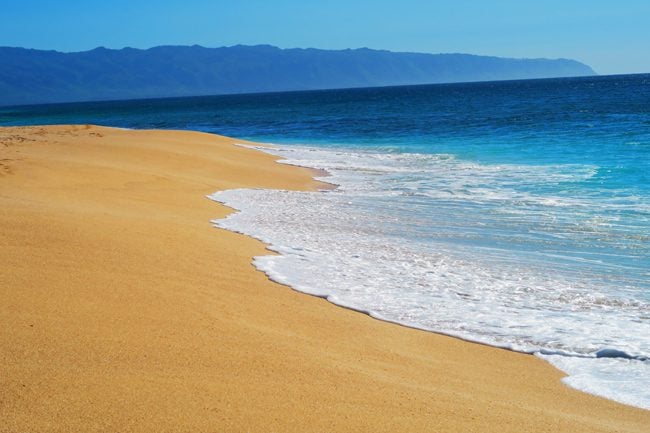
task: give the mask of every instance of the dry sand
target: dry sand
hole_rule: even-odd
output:
[[[86,126],[0,128],[0,432],[97,431],[121,432],[208,431],[282,432],[289,431],[414,431],[549,432],[650,431],[650,413],[580,393],[561,384],[562,374],[539,359],[381,322],[273,283],[251,266],[251,257],[266,252],[263,243],[211,227],[209,220],[227,215],[229,210],[204,197],[215,190],[239,187],[310,189],[318,187],[307,170],[278,164],[268,155],[232,145],[232,139],[192,132],[132,131]]]

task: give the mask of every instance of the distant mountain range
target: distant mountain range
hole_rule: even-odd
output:
[[[144,50],[129,48],[114,50],[101,47],[90,51],[70,53],[19,48],[0,47],[0,105],[11,105],[60,102],[127,99],[340,88],[439,83],[596,75],[590,67],[574,60],[562,59],[515,59],[459,54],[431,54],[394,52],[364,48],[343,50],[297,49],[282,49],[268,45],[209,48],[195,46],[160,46]]]

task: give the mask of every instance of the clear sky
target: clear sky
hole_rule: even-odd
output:
[[[94,0],[6,0],[0,7],[0,45],[66,51],[84,51],[98,46],[147,48],[158,45],[199,45],[214,47],[241,44],[272,44],[283,48],[304,47],[335,49],[367,47],[379,49],[436,53],[457,52],[508,57],[572,58],[588,64],[601,74],[650,72],[650,0],[536,0],[382,0],[366,1],[344,0]]]

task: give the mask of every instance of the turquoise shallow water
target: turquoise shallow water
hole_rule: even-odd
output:
[[[0,108],[0,124],[91,123],[132,128],[193,129],[279,144],[276,152],[292,163],[329,170],[339,190],[322,194],[273,191],[231,191],[213,197],[242,211],[217,225],[260,237],[283,256],[257,258],[256,265],[273,279],[384,319],[503,347],[538,354],[569,373],[567,384],[640,407],[650,408],[650,80],[650,75],[621,76],[403,87]]]

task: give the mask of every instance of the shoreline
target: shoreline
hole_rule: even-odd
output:
[[[617,389],[603,389],[590,385],[572,383],[572,380],[579,376],[578,369],[562,368],[562,359],[587,359],[591,360],[599,358],[621,359],[645,362],[647,358],[641,356],[636,357],[621,351],[612,350],[620,354],[612,356],[602,354],[610,351],[607,347],[599,349],[596,355],[584,354],[557,349],[549,349],[542,347],[526,349],[513,347],[505,343],[500,344],[483,340],[477,337],[467,336],[461,334],[402,321],[388,317],[367,306],[353,306],[330,298],[337,293],[323,292],[312,292],[307,289],[307,285],[293,287],[295,282],[288,282],[283,274],[279,274],[271,268],[267,269],[264,264],[258,262],[258,257],[264,260],[265,256],[254,257],[253,264],[258,271],[263,273],[272,281],[287,287],[296,292],[323,299],[336,306],[354,311],[365,315],[373,319],[412,329],[433,333],[442,336],[454,338],[466,342],[533,356],[552,366],[564,375],[562,382],[565,386],[587,394],[639,409],[650,410],[650,408],[624,394],[620,393]],[[334,175],[324,168],[317,168],[309,165],[307,161],[301,162],[293,160],[284,159],[282,149],[287,150],[285,146],[267,142],[257,145],[245,146],[281,158],[277,162],[291,166],[305,168],[311,170],[316,181],[327,183],[328,188],[321,188],[316,192],[329,192],[337,189],[342,186],[329,180]],[[271,238],[266,238],[254,230],[228,227],[227,219],[235,215],[230,215],[225,218],[212,221],[214,226],[252,237],[264,243],[272,254],[266,255],[270,258],[284,253],[275,246]],[[227,198],[221,198],[220,191],[207,197],[232,209],[237,213],[251,211],[241,209],[229,202]],[[226,223],[222,227],[219,223]]]
[[[562,374],[542,359],[381,321],[274,283],[251,265],[252,257],[267,250],[261,242],[224,230],[214,230],[209,222],[231,213],[228,209],[204,198],[217,190],[244,188],[318,189],[309,169],[275,163],[276,157],[234,145],[243,141],[188,131],[139,131],[87,126],[0,128],[0,191],[2,227],[6,233],[1,260],[9,266],[0,278],[2,314],[0,340],[3,373],[0,383],[0,431],[66,431],[73,430],[168,431],[172,430],[295,431],[315,430],[570,431],[643,431],[650,421],[650,412],[578,392],[560,382]]]

